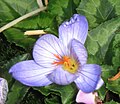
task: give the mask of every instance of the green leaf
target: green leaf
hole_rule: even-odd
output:
[[[113,66],[104,65],[100,66],[102,67],[102,77],[106,84],[108,82],[108,78],[110,78],[117,73],[117,69],[114,69]]]
[[[106,88],[111,91],[118,94],[120,93],[120,88],[119,90],[120,86],[120,79],[114,81],[110,81],[107,79],[111,78],[118,73],[116,68],[115,70],[112,66],[104,65],[102,67],[102,77],[104,81],[106,84]]]
[[[15,19],[25,14],[34,10],[38,8],[38,6],[36,0],[0,0],[0,6],[1,4],[0,11],[0,22],[1,24],[0,25],[6,24],[6,23]]]
[[[104,23],[103,23],[97,27],[93,29],[90,31],[86,42],[86,46],[89,54],[94,56],[96,57],[97,55],[97,57],[101,62],[101,64],[105,56],[108,49],[109,45],[111,41],[115,35],[115,33],[120,25],[120,18],[114,18],[114,19],[107,21]]]
[[[19,46],[25,49],[31,49],[33,45],[36,40],[36,39],[31,37],[25,36],[23,31],[19,29],[14,28],[11,28],[7,29],[5,32],[4,30],[4,35],[7,37],[8,41],[14,43]]]
[[[73,84],[68,85],[64,86],[56,85],[57,84],[53,84],[49,86],[46,86],[46,88],[52,91],[59,92],[61,94],[62,104],[70,104],[76,101],[72,100],[75,99],[77,93],[77,89],[75,85]]]
[[[46,98],[45,100],[45,104],[61,104],[60,101],[59,97],[55,96],[51,97],[53,98]]]
[[[54,16],[49,13],[45,12],[41,12],[39,15],[31,17],[27,19],[20,22],[13,27],[24,29],[30,29],[28,30],[33,29],[44,29],[44,30],[51,27],[54,23],[53,21],[55,16]]]
[[[0,23],[11,20],[16,19],[14,18],[20,15],[18,14],[12,9],[11,9],[10,5],[9,7],[4,0],[0,0],[0,6],[1,4],[0,11]],[[10,1],[11,1],[12,0],[10,0]]]
[[[106,84],[106,88],[107,88],[111,91],[117,94],[120,94],[120,78],[114,81],[110,81]]]
[[[81,14],[86,16],[89,22],[90,29],[91,28],[95,27],[97,26],[103,22],[107,20],[111,20],[110,19],[115,17],[119,15],[120,15],[120,5],[119,7],[120,3],[120,0],[81,0],[81,2],[78,8],[77,7],[77,12]]]
[[[120,104],[114,101],[110,101],[110,102],[103,103],[106,104]]]
[[[50,93],[50,90],[45,87],[35,87],[32,89],[39,91],[42,95],[46,96],[50,95],[51,91]]]
[[[20,83],[16,81],[13,85],[8,94],[8,98],[6,104],[19,104],[19,103],[25,95],[29,89],[29,87],[27,87]]]
[[[44,103],[47,104],[55,104],[58,103],[56,104],[61,104],[60,101],[61,103],[60,93],[59,92],[55,90],[55,91],[50,89],[50,87],[46,86],[42,87],[34,87],[33,89],[39,92],[41,92],[39,93],[43,95]],[[51,86],[50,84],[49,86]]]
[[[16,11],[18,13],[21,15],[23,15],[37,9],[38,7],[37,1],[35,0],[18,0],[20,1],[16,0],[3,0],[1,1],[6,2],[6,4]]]
[[[70,18],[75,12],[76,14],[76,10],[75,10],[79,3],[77,0],[77,2],[74,0],[50,0],[48,5],[48,9],[50,13],[57,16],[57,20],[58,24],[61,24],[61,22],[65,21],[65,20]]]
[[[113,42],[113,50],[114,54],[112,58],[112,62],[114,66],[114,68],[116,68],[117,69],[120,65],[120,34],[116,34],[115,38]]]

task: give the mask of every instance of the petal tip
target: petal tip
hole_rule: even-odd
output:
[[[74,14],[73,16],[74,20],[80,21],[82,19],[86,21],[87,21],[86,17],[82,15],[78,14]]]

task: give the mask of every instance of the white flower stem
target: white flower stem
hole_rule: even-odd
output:
[[[37,3],[40,8],[44,6],[43,5],[42,0],[37,0]]]
[[[47,7],[48,3],[48,0],[45,0],[45,4]]]
[[[35,10],[31,12],[20,17],[7,24],[0,28],[0,33],[9,28],[13,26],[19,22],[23,20],[36,14],[47,9],[47,7],[42,7],[40,8]]]

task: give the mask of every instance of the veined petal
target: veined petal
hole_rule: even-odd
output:
[[[96,87],[96,91],[97,90],[104,84],[104,82],[100,76],[98,83]]]
[[[101,67],[99,65],[93,64],[87,64],[83,66],[82,65],[80,72],[78,73],[80,73],[79,77],[75,80],[75,82],[79,89],[86,93],[89,93],[94,91],[95,90],[99,80],[101,73]]]
[[[59,66],[58,68],[54,70],[51,74],[48,75],[49,80],[50,80],[55,83],[61,85],[66,85],[72,83],[77,77],[77,75],[76,74],[72,74],[68,72],[63,69],[62,70],[62,66]]]
[[[35,63],[33,60],[28,60],[30,61],[23,61],[18,63],[11,67],[10,71],[9,72],[15,79],[26,85],[31,86],[44,86],[48,85],[52,83],[46,76],[48,74],[52,72],[54,70],[52,69],[44,68]]]
[[[87,53],[86,49],[83,44],[78,41],[79,40],[73,39],[70,44],[71,44],[70,50],[70,54],[74,56],[72,57],[74,57],[79,60],[80,64],[81,65],[82,65],[86,64],[87,60]]]
[[[59,30],[59,35],[60,41],[61,39],[65,46],[67,46],[69,44],[72,39],[77,39],[78,40],[83,44],[84,44],[87,36],[88,30],[88,23],[86,19],[87,18],[83,16],[78,14],[74,14],[73,17],[72,16],[69,22],[68,21],[63,23],[63,24],[60,25]]]
[[[64,49],[62,44],[56,36],[49,34],[47,34],[39,38],[35,44],[33,51],[33,57],[37,64],[38,63],[40,66],[45,67],[51,67],[55,65],[51,64],[56,60],[59,60],[54,56],[56,55],[60,57],[62,57],[65,53],[65,49]]]

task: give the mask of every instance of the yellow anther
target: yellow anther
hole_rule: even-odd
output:
[[[63,69],[71,73],[75,73],[78,69],[78,63],[76,62],[77,61],[71,58],[68,59],[70,60],[65,61],[63,64]]]
[[[59,60],[57,61],[55,61],[51,64],[59,65],[63,65],[63,69],[71,73],[75,73],[78,69],[78,64],[76,60],[67,56],[63,56],[62,58],[57,55],[53,55]]]

